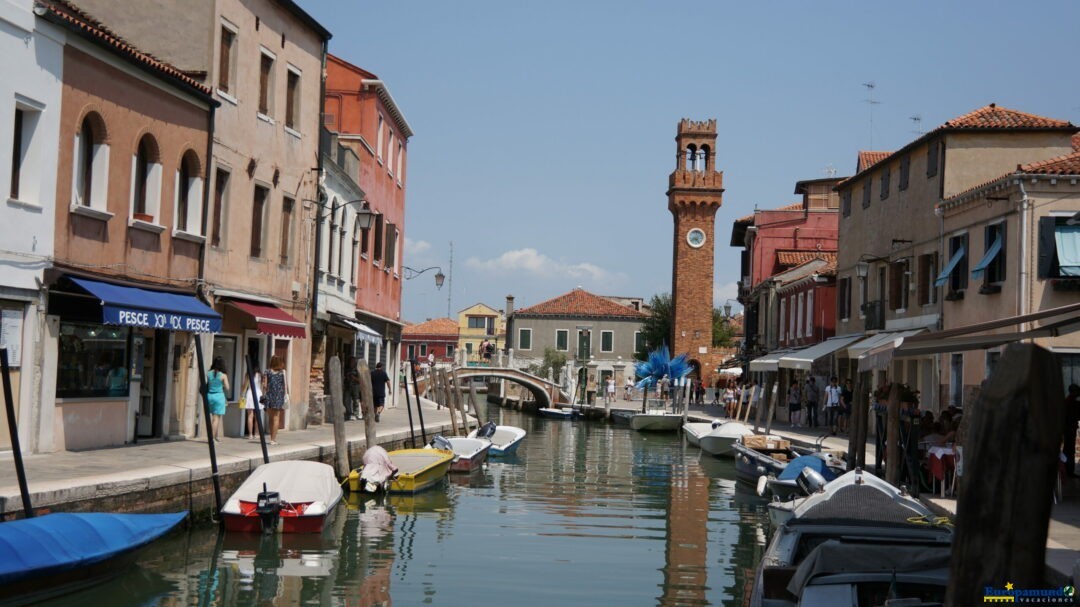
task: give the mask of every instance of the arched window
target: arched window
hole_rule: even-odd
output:
[[[96,112],[90,112],[83,119],[74,140],[73,205],[89,207],[105,210],[108,179],[107,171],[108,157],[108,147],[105,143],[106,132],[104,122]]]
[[[132,164],[132,210],[135,219],[151,223],[157,222],[160,203],[161,171],[159,152],[157,144],[152,135],[146,134],[139,140]]]
[[[355,218],[352,233],[352,254],[350,259],[351,273],[350,271],[351,284],[355,286],[357,282],[357,271],[359,255],[359,247],[361,235],[360,222],[359,218]]]
[[[188,150],[182,157],[176,175],[176,230],[192,234],[201,234],[202,182],[199,159],[193,150]]]
[[[697,157],[697,147],[693,143],[687,146],[685,153],[685,162],[686,160],[685,169],[691,171],[696,170],[695,164]]]
[[[328,257],[326,271],[329,275],[333,272],[334,266],[334,251],[336,239],[335,237],[337,229],[337,212],[338,202],[335,197],[331,202],[330,221],[329,230],[327,236]]]
[[[702,145],[698,152],[700,161],[698,170],[705,171],[711,170],[711,161],[710,156],[711,150],[708,145]]]
[[[339,279],[343,279],[344,273],[345,244],[347,231],[346,224],[346,214],[347,208],[343,206],[341,212],[338,224],[338,231],[337,235],[338,241],[338,251],[339,253],[337,271],[336,273]]]

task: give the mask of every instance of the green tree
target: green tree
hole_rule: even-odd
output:
[[[712,322],[712,343],[713,347],[728,347],[732,345],[732,341],[735,331],[728,320],[720,309],[714,307]]]
[[[567,362],[567,357],[565,353],[554,350],[554,348],[546,347],[542,361],[537,365],[530,365],[527,370],[531,373],[540,377],[546,377],[549,370],[553,371],[551,376],[557,380]]]
[[[673,312],[671,295],[667,293],[652,296],[649,305],[651,309],[649,314],[642,323],[642,336],[644,340],[644,350],[635,352],[635,357],[639,360],[645,360],[648,352],[659,347],[664,344],[670,344],[673,326]]]

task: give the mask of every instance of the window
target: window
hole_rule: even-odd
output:
[[[335,256],[335,245],[337,241],[335,235],[339,229],[337,223],[338,215],[337,211],[338,207],[338,203],[335,197],[331,202],[331,209],[329,217],[330,221],[326,238],[327,244],[327,258],[326,273],[332,275],[335,266],[334,262]]]
[[[910,169],[910,155],[905,155],[900,160],[900,170],[898,188],[901,191],[906,190],[908,186]]]
[[[940,144],[938,141],[933,141],[928,145],[927,152],[927,161],[926,174],[929,179],[937,175],[938,171]]]
[[[198,158],[194,151],[189,150],[182,156],[176,177],[176,195],[175,206],[177,230],[193,234],[202,234],[202,202],[203,188],[200,174]]]
[[[1073,278],[1080,277],[1080,225],[1072,226],[1067,224],[1068,216],[1052,217],[1040,217],[1038,221],[1038,239],[1037,278]]]
[[[814,304],[813,306],[814,295],[814,291],[808,291],[806,295],[806,336],[812,338],[814,326],[813,322],[814,312]]]
[[[73,197],[71,205],[89,207],[105,211],[108,180],[108,147],[105,143],[106,132],[104,122],[97,113],[91,112],[84,117],[79,131],[75,137],[74,148]]]
[[[487,318],[480,316],[467,316],[468,329],[487,329]]]
[[[397,181],[399,184],[402,182],[403,178],[402,172],[403,144],[399,142],[397,147],[396,166],[396,171]]]
[[[350,262],[350,266],[351,270],[350,275],[350,282],[354,285],[356,285],[357,279],[357,272],[360,238],[362,230],[360,228],[360,222],[359,218],[354,219],[354,224],[352,238],[352,252]]]
[[[862,195],[862,208],[866,209],[870,207],[871,199],[871,183],[869,179],[864,183]]]
[[[247,367],[242,365],[238,370],[236,357],[237,345],[237,338],[232,336],[214,335],[213,340],[213,352],[211,361],[220,356],[225,363],[227,374],[230,380],[229,389],[225,391],[226,400],[231,401],[236,399],[236,392],[240,389],[237,384],[241,384]]]
[[[839,299],[838,304],[839,320],[846,320],[850,318],[851,302],[851,277],[845,277],[838,280],[838,295]]]
[[[613,344],[613,340],[614,336],[613,331],[601,331],[601,341],[600,352],[613,352],[614,349]]]
[[[531,350],[531,341],[532,329],[524,328],[519,329],[518,344],[518,348],[521,350]]]
[[[229,28],[223,25],[221,28],[219,46],[219,62],[218,89],[223,92],[227,93],[231,93],[231,85],[235,78],[235,54],[236,32]]]
[[[386,153],[386,164],[388,172],[393,177],[393,164],[394,142],[394,135],[392,130],[389,130],[388,135],[388,139]]]
[[[958,292],[967,288],[968,284],[967,239],[967,233],[949,238],[949,248],[950,260],[942,275],[938,277],[937,285],[947,281],[950,292]],[[945,281],[941,280],[944,276]]]
[[[360,253],[362,257],[366,258],[369,253],[369,237],[370,227],[360,229]]]
[[[466,345],[466,351],[467,355],[471,355],[473,351],[473,343],[471,342],[466,342],[465,347]]]
[[[415,358],[415,345],[411,344],[409,344],[407,348],[407,360],[411,360]]]
[[[637,353],[644,353],[647,348],[644,335],[641,331],[635,331],[634,335],[635,351]]]
[[[591,335],[589,330],[577,330],[577,359],[587,359],[591,353]]]
[[[901,310],[906,310],[908,303],[909,280],[908,265],[905,259],[900,261],[889,263],[889,308],[894,311]]]
[[[984,232],[984,255],[972,271],[972,277],[976,279],[983,278],[984,288],[993,285],[998,285],[1005,281],[1006,259],[1005,223],[1004,221],[986,226]],[[1001,289],[992,289],[994,293]]]
[[[420,344],[420,349],[419,349],[421,358],[422,357],[426,357],[427,355],[427,345],[426,343],[424,344]]]
[[[396,225],[389,222],[386,226],[386,233],[385,237],[386,245],[386,249],[384,257],[385,261],[385,267],[396,270],[396,259],[397,237],[398,234]]]
[[[383,161],[384,127],[384,119],[381,113],[378,117],[377,144],[376,150],[377,159],[381,164]]]
[[[99,324],[61,321],[58,344],[56,379],[56,398],[98,397],[127,398],[129,394],[129,379],[130,327],[108,326]]]
[[[798,293],[797,314],[793,320],[795,321],[797,336],[801,338],[805,336],[803,320],[805,311],[805,293]]]
[[[293,198],[287,196],[283,197],[281,230],[280,239],[280,264],[289,264],[291,251],[291,236],[293,229],[293,217],[295,202]]]
[[[135,219],[153,223],[157,217],[160,198],[161,174],[161,167],[157,143],[151,135],[147,134],[140,139],[132,164],[133,169],[132,180],[132,209]]]
[[[921,255],[918,257],[918,289],[917,297],[920,305],[927,305],[936,303],[937,295],[937,289],[934,283],[937,275],[937,252]]]
[[[381,214],[376,214],[374,218],[374,238],[372,256],[373,256],[373,260],[377,262],[382,260],[384,251],[384,216]]]
[[[780,343],[786,342],[786,332],[785,334],[786,325],[785,321],[786,317],[787,299],[782,297],[779,302],[779,324],[778,322],[779,332],[778,339]]]
[[[338,253],[337,270],[336,274],[339,279],[343,279],[344,273],[345,249],[345,245],[347,232],[345,227],[346,223],[346,207],[343,205],[341,209],[340,216],[338,223],[338,229],[336,233],[338,244]]]
[[[963,407],[963,353],[952,353],[950,363],[950,375],[949,404],[953,406]]]
[[[250,256],[256,258],[262,257],[263,252],[263,235],[265,216],[265,208],[269,192],[268,188],[262,186],[256,185],[254,189],[251,223],[251,237]]]
[[[864,277],[859,279],[860,286],[859,309],[859,319],[865,318],[866,308],[868,301],[869,277]]]
[[[851,190],[847,190],[842,193],[842,199],[841,203],[842,213],[844,217],[848,217],[851,213],[851,209],[852,195]],[[746,274],[744,271],[744,275]]]
[[[23,139],[24,135],[24,110],[16,108],[14,120],[12,162],[10,182],[10,193],[9,195],[11,199],[18,199],[20,192],[20,185],[25,148]]]
[[[994,371],[1001,356],[1001,351],[987,351],[985,361],[985,376],[990,377]]]
[[[555,349],[558,351],[568,351],[568,340],[569,334],[568,330],[564,329],[556,330],[556,345]]]
[[[228,186],[230,173],[218,167],[216,171],[212,221],[211,230],[211,245],[216,247],[221,246],[222,242],[223,228],[223,223],[225,215],[224,208],[227,202],[228,194]]]
[[[292,129],[297,129],[299,123],[300,103],[300,72],[289,66],[287,73],[286,106],[285,113],[285,126]]]
[[[258,112],[266,116],[270,116],[272,108],[273,86],[273,69],[275,58],[264,51],[260,55],[259,96]]]
[[[883,170],[880,177],[880,187],[879,198],[883,200],[887,199],[889,195],[891,174],[891,168],[887,166]]]
[[[453,357],[455,354],[455,346],[452,344],[446,344],[445,348],[446,356],[447,357]]]

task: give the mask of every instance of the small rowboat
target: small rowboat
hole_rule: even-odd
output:
[[[733,421],[723,423],[713,422],[713,429],[700,437],[699,442],[700,448],[711,455],[721,457],[734,457],[733,444],[741,438],[754,435],[753,430],[741,423]]]
[[[488,439],[459,437],[444,437],[440,435],[436,435],[426,449],[439,449],[452,451],[455,456],[450,468],[450,472],[469,473],[482,467],[488,456],[492,444]]]
[[[492,422],[488,422],[469,433],[468,438],[486,438],[491,441],[492,445],[490,452],[491,457],[509,456],[515,452],[526,435],[526,431],[521,428],[512,426],[496,425]]]
[[[185,512],[165,514],[57,513],[0,523],[0,601],[4,604],[36,604],[48,598],[83,589],[122,573],[135,559],[139,550],[176,528],[189,515]]]
[[[281,461],[260,465],[228,500],[221,511],[227,532],[274,532],[279,528],[282,533],[318,533],[322,531],[326,519],[340,501],[343,493],[331,466],[313,461]]]
[[[572,409],[554,408],[540,408],[538,410],[539,416],[547,418],[568,420],[574,418],[574,412]]]
[[[455,457],[453,451],[438,449],[402,449],[388,452],[390,458],[397,470],[397,474],[391,479],[387,492],[392,493],[415,493],[428,489],[444,479]]]
[[[680,414],[670,413],[663,410],[651,410],[644,413],[639,413],[635,414],[631,417],[630,424],[632,429],[640,431],[676,431],[683,425],[683,416]]]

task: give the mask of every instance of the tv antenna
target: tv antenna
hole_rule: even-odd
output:
[[[824,173],[826,177],[830,178],[835,177],[837,173],[837,169],[831,164],[833,163],[828,163],[824,169]]]
[[[913,123],[914,128],[913,133],[917,135],[921,135],[926,133],[921,128],[921,124],[922,118],[920,114],[916,114],[909,117],[909,118]]]
[[[873,114],[874,106],[882,102],[874,100],[874,91],[876,87],[876,83],[872,81],[861,83],[867,90],[868,97],[864,100],[868,104],[869,110],[869,128],[870,132],[869,143],[869,149],[874,150],[873,141]]]

